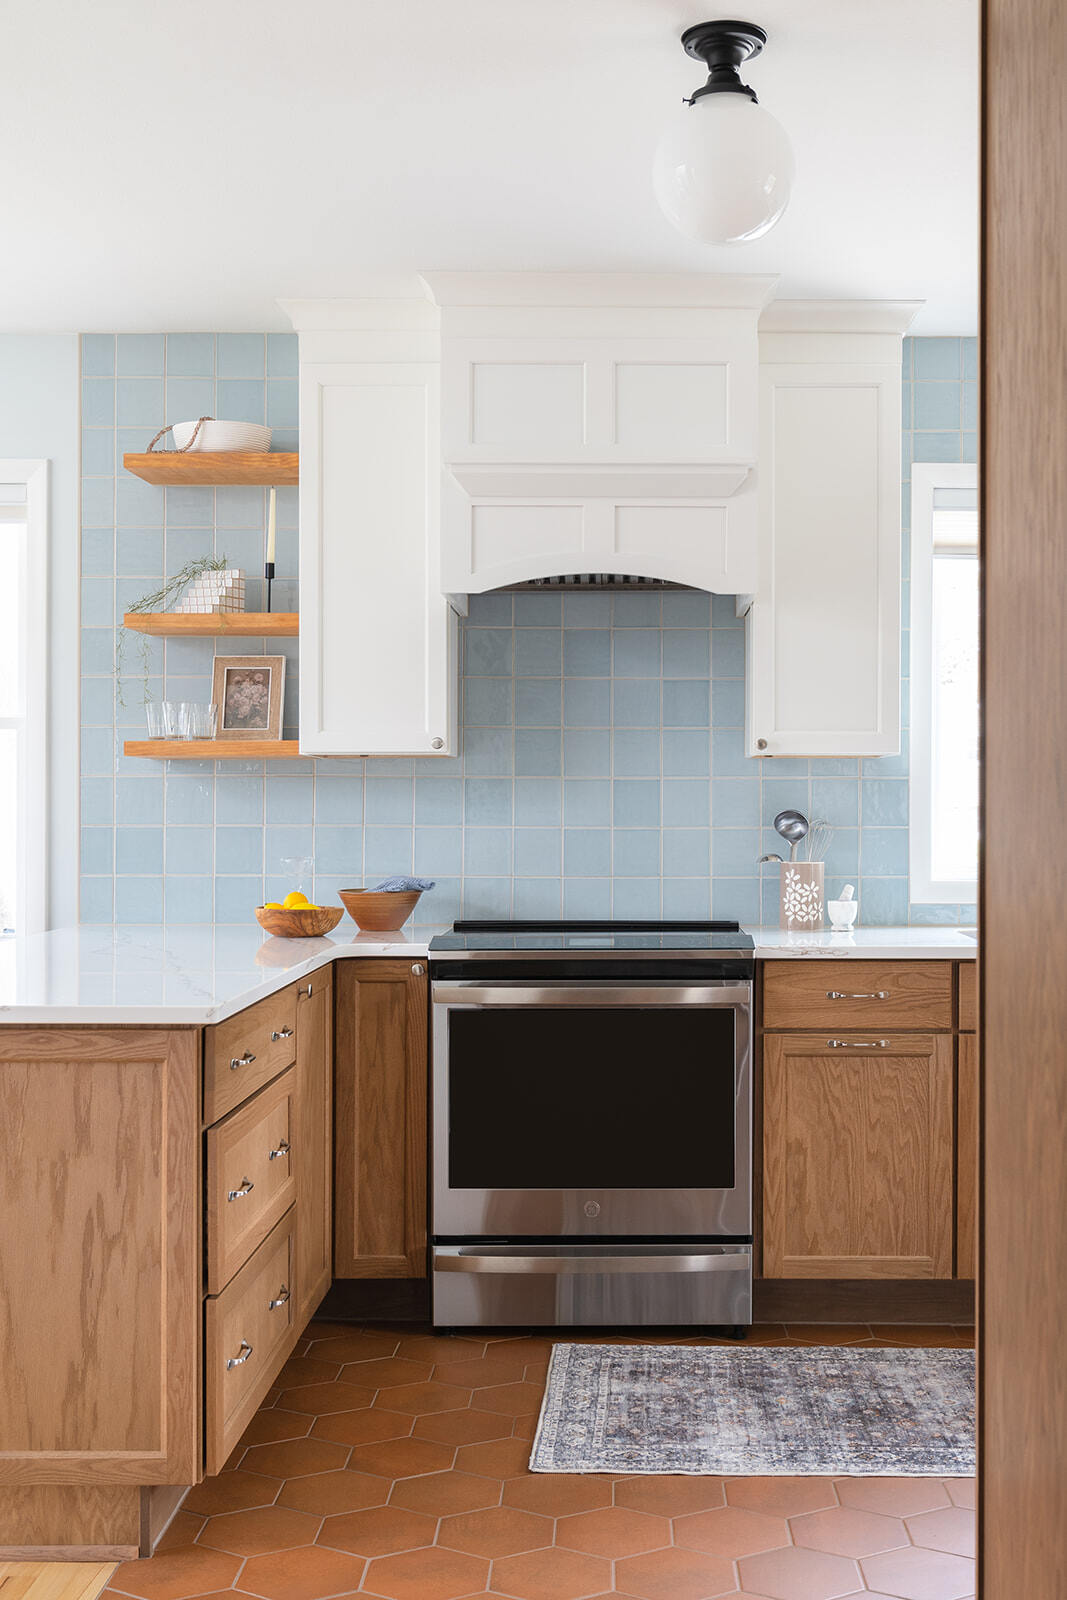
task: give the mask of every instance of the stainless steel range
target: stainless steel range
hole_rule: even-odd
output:
[[[751,1319],[752,1022],[753,941],[733,922],[545,922],[460,922],[430,944],[433,1033],[432,1148],[433,1319],[438,1326],[571,1325],[725,1325],[740,1332]]]

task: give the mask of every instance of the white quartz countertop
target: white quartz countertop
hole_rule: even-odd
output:
[[[71,928],[0,941],[0,1024],[204,1025],[218,1022],[336,959],[359,957],[425,958],[436,927],[385,935],[340,932],[327,938],[290,940],[268,937],[258,928],[211,924],[163,926],[124,925]],[[757,958],[975,959],[978,946],[958,928],[858,928],[850,934],[788,934],[776,929],[751,928]]]

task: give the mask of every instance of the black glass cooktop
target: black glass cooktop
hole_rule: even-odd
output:
[[[458,920],[449,932],[434,937],[429,946],[431,954],[462,951],[620,951],[665,950],[745,953],[754,949],[754,940],[733,921],[672,920],[636,921]]]

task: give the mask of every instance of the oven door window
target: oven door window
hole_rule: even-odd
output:
[[[732,1188],[735,1180],[735,1021],[732,1009],[491,1008],[453,1010],[449,1017],[449,1186],[454,1189],[551,1189]]]

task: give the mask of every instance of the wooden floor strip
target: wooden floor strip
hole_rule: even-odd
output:
[[[116,1567],[115,1563],[15,1562],[0,1562],[0,1600],[96,1600],[107,1584]]]

